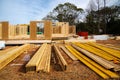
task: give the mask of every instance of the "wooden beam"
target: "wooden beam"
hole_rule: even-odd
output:
[[[11,45],[24,44],[28,43],[31,44],[38,44],[47,43],[51,43],[51,40],[9,40],[5,41],[6,46],[7,45]]]

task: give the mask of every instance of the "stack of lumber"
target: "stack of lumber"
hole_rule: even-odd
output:
[[[119,74],[118,76],[116,73],[109,70],[100,65],[93,60],[92,61],[93,57],[95,60],[96,55],[95,57],[89,53],[80,48],[76,47],[78,45],[75,44],[73,45],[71,46],[69,45],[65,45],[66,48],[75,56],[83,63],[95,72],[100,76],[105,79],[115,78],[119,78]],[[82,52],[77,51],[79,50]],[[75,47],[73,48],[72,46],[73,46]]]
[[[56,45],[56,44],[53,45],[56,55],[56,59],[57,57],[58,62],[60,65],[63,71],[67,69],[67,63],[65,59],[64,58]]]
[[[105,59],[111,61],[109,60],[113,60],[117,57],[115,57],[106,52],[102,50],[89,45],[85,43],[74,43],[81,48],[82,48],[92,53]]]
[[[45,43],[43,44],[42,45],[34,55],[31,59],[26,65],[26,72],[31,71],[35,71],[40,72],[38,71],[49,72],[50,70],[50,66],[51,52],[51,45]]]
[[[84,54],[85,55],[87,56],[93,60],[97,63],[104,67],[104,68],[109,69],[113,69],[115,71],[119,71],[120,70],[120,66],[116,64],[112,63],[109,61],[103,58],[96,55],[85,50],[79,47],[74,44],[72,44],[73,47]]]
[[[99,45],[96,43],[87,43],[90,45],[102,50],[106,52],[115,57],[116,57],[117,60],[117,57],[120,61],[120,51],[106,47]]]
[[[2,69],[4,67],[13,60],[19,56],[30,47],[30,44],[26,44],[24,45],[23,45],[19,47],[15,48],[17,47],[7,50],[9,51],[5,51],[6,53],[5,54],[1,54],[0,59],[0,69]]]

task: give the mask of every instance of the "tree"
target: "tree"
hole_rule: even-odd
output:
[[[83,9],[81,8],[76,8],[78,7],[73,4],[66,2],[68,3],[60,4],[55,8],[54,9],[54,10],[47,15],[44,19],[56,20],[60,22],[69,22],[71,26],[72,25],[75,24],[77,21],[78,23],[80,18],[77,17],[80,17],[81,13],[83,13]]]

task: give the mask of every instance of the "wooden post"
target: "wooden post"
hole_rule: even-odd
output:
[[[37,37],[36,30],[37,32],[36,22],[35,21],[31,21],[30,24],[30,39],[33,40],[37,39]]]
[[[52,38],[52,22],[50,21],[45,21],[44,24],[44,35],[46,40],[51,40]]]
[[[2,24],[2,38],[3,40],[7,40],[9,36],[8,37],[9,30],[8,32],[9,26],[8,28],[9,24],[6,20],[6,22],[1,22]]]

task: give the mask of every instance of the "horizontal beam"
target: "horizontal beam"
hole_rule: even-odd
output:
[[[51,40],[9,40],[5,41],[6,46],[7,45],[11,45],[24,44],[28,43],[31,44],[36,44],[47,43],[51,43]]]

